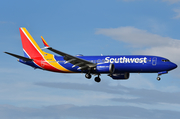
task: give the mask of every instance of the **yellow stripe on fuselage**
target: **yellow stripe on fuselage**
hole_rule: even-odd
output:
[[[54,67],[62,71],[69,73],[75,73],[71,71],[66,69],[66,68],[63,67],[55,60],[54,55],[47,53],[44,52],[44,56],[43,54],[44,58],[44,60],[45,58],[47,62]]]

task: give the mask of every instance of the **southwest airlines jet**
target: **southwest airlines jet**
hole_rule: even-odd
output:
[[[36,68],[40,69],[54,72],[67,73],[85,73],[85,78],[90,79],[92,75],[97,75],[94,80],[97,82],[101,82],[100,75],[102,74],[106,74],[112,78],[112,79],[119,80],[127,79],[130,77],[130,73],[158,73],[157,81],[158,80],[160,80],[160,75],[168,73],[168,71],[175,69],[178,66],[167,59],[162,57],[145,55],[133,55],[103,56],[85,56],[81,55],[73,56],[69,54],[59,51],[49,46],[42,36],[41,37],[42,40],[45,46],[44,48],[40,48],[38,45],[26,29],[27,28],[19,28],[24,54],[24,56],[22,56],[7,52],[4,52],[15,57],[19,59],[17,60],[22,63],[30,66],[36,69]],[[47,49],[53,52],[58,54],[58,56],[44,52],[42,49]]]

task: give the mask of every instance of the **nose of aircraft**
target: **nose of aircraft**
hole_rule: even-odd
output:
[[[170,70],[176,69],[174,68],[177,68],[177,65],[176,64],[171,62],[170,66],[169,64]]]

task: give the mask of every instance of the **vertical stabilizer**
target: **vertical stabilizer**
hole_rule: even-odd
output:
[[[54,55],[52,54],[47,53],[43,51],[42,50],[35,41],[26,29],[27,28],[21,27],[20,29],[19,27],[22,43],[24,54],[26,58],[24,58],[24,59],[28,58],[33,60],[33,62],[36,66],[46,70],[48,70],[56,72],[72,72],[59,65],[59,64],[54,57]],[[46,44],[47,46],[47,44],[44,39],[44,41]],[[14,53],[13,55],[15,56]]]
[[[22,28],[24,27],[20,28],[19,27],[22,43],[23,49],[25,57],[31,58],[31,59],[40,57],[42,58],[44,53],[40,48],[33,38],[29,33],[26,28]]]

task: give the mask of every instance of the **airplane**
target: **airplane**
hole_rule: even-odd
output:
[[[93,79],[97,82],[101,81],[100,75],[102,74],[106,74],[115,80],[124,80],[129,79],[130,75],[130,73],[158,73],[157,79],[159,82],[160,78],[161,80],[160,75],[165,74],[174,69],[177,68],[177,65],[169,60],[165,58],[157,56],[143,55],[128,55],[96,56],[86,56],[80,55],[74,56],[55,49],[49,46],[42,36],[41,37],[43,43],[45,47],[44,48],[40,48],[33,38],[29,33],[26,28],[23,27],[19,28],[24,54],[24,56],[22,56],[15,54],[7,52],[3,52],[17,58],[19,62],[30,66],[36,69],[40,69],[54,72],[65,73],[84,73],[86,78],[89,79],[93,76],[91,75],[96,75],[98,76]],[[43,49],[47,49],[57,54],[59,55],[54,55],[43,51]]]

